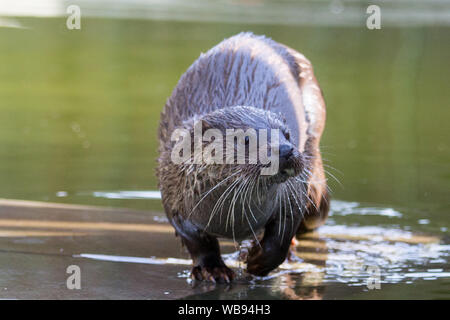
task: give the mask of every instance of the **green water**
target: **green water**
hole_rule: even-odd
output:
[[[435,235],[445,238],[449,235],[450,148],[449,141],[450,93],[448,79],[450,72],[450,29],[445,27],[385,28],[375,31],[359,28],[275,26],[182,22],[157,22],[133,20],[84,19],[82,30],[66,30],[65,19],[18,19],[26,29],[0,28],[0,198],[8,198],[127,207],[161,211],[159,200],[127,199],[114,199],[92,196],[95,191],[141,191],[158,189],[154,172],[157,155],[157,128],[160,111],[182,73],[200,54],[227,37],[244,30],[266,35],[304,53],[312,62],[327,103],[327,123],[322,142],[322,150],[329,170],[340,182],[329,176],[334,199],[358,203],[365,208],[389,208],[401,213],[401,217],[356,214],[332,216],[332,223],[343,225],[388,227]],[[430,298],[434,289],[439,291],[436,297],[450,297],[447,279],[428,283]],[[441,266],[448,271],[448,262]]]

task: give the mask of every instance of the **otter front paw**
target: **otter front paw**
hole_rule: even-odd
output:
[[[251,248],[247,258],[247,272],[254,275],[259,276],[266,276],[269,272],[273,270],[277,267],[285,260],[285,256],[277,252],[270,252],[273,250],[268,250],[258,245]]]
[[[197,265],[199,266],[194,266],[191,272],[191,278],[194,280],[208,280],[214,283],[221,282],[229,283],[234,279],[235,275],[234,271],[224,265],[225,266],[216,266],[212,267],[206,266],[201,266]]]

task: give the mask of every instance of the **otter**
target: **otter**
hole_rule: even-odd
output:
[[[198,58],[181,77],[168,100],[161,114],[159,130],[159,155],[157,171],[164,209],[171,224],[192,257],[193,265],[191,275],[192,279],[230,282],[235,276],[233,271],[227,267],[221,257],[218,238],[231,238],[236,241],[254,239],[246,260],[248,273],[262,277],[277,267],[286,259],[293,238],[297,235],[320,226],[328,217],[329,195],[319,145],[325,122],[325,103],[310,61],[297,51],[264,36],[258,36],[246,31],[224,40]],[[196,161],[195,143],[207,147],[214,139],[195,138],[196,127],[202,135],[211,129],[224,134],[230,129],[260,132],[280,132],[275,138],[264,140],[258,136],[259,147],[267,145],[268,154],[277,155],[278,165],[270,176],[261,174],[268,165],[259,160],[255,163],[216,163],[209,161]],[[177,154],[184,156],[183,161],[173,161],[175,145],[181,140],[180,135],[173,135],[178,130],[183,130],[184,136],[189,142],[189,148]],[[250,138],[246,136],[242,139],[237,137],[231,144],[231,150],[236,152],[238,143],[244,144],[246,161],[251,157],[248,148]],[[222,155],[216,150],[210,154],[225,158],[231,154],[228,149]]]

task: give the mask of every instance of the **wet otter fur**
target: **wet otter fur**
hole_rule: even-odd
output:
[[[285,260],[293,237],[298,233],[313,229],[324,223],[328,214],[328,191],[318,143],[325,125],[325,104],[310,62],[298,52],[263,36],[257,36],[251,33],[241,33],[223,41],[198,58],[181,77],[161,114],[159,133],[160,146],[157,172],[163,205],[169,220],[193,259],[192,278],[229,282],[234,276],[233,271],[226,266],[221,258],[218,237],[231,238],[235,240],[255,239],[247,258],[247,272],[261,276],[267,274]],[[278,129],[281,133],[279,139],[279,152],[280,164],[278,172],[270,177],[261,175],[262,164],[215,164],[186,162],[177,164],[172,161],[171,155],[175,143],[172,139],[172,134],[176,128],[188,129],[192,136],[196,121],[202,121],[202,132],[210,128],[219,129],[222,133],[227,129]]]

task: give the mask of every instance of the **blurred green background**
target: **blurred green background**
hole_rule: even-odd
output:
[[[334,199],[401,208],[408,213],[402,223],[415,225],[418,219],[429,219],[430,223],[416,228],[437,232],[449,224],[450,151],[448,126],[450,94],[447,77],[450,71],[450,31],[445,27],[384,28],[375,31],[352,27],[319,27],[177,22],[107,19],[83,19],[82,30],[69,31],[61,18],[43,19],[21,18],[22,29],[0,28],[0,197],[117,206],[161,210],[159,201],[93,198],[94,191],[153,190],[158,188],[154,172],[157,155],[157,128],[160,111],[182,73],[199,55],[225,38],[244,30],[266,35],[303,53],[314,63],[316,75],[324,92],[328,110],[326,128],[322,142],[322,149],[330,173],[340,180],[342,186],[329,176]]]

